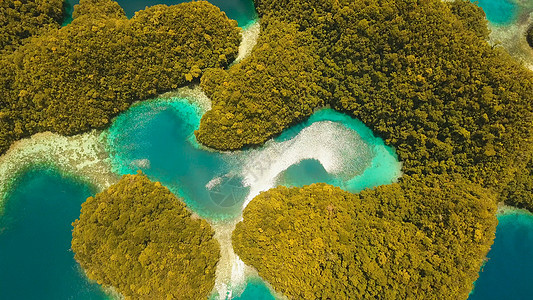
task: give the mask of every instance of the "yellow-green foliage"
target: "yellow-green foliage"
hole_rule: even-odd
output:
[[[448,2],[452,12],[453,13],[458,16],[463,23],[470,30],[476,33],[480,38],[487,39],[489,36],[490,32],[487,26],[488,22],[485,14],[482,8],[477,5],[473,5],[471,1],[457,0],[459,1]]]
[[[228,71],[222,69],[208,70],[202,78],[202,86],[210,96],[214,104],[213,109],[204,115],[197,136],[199,141],[217,149],[237,149],[247,145],[262,143],[268,137],[279,131],[279,127],[285,127],[312,114],[314,108],[324,105],[328,92],[318,85],[321,79],[319,60],[307,44],[307,40],[311,38],[308,34],[299,31],[294,24],[274,22],[277,31],[266,31],[259,40],[253,56],[244,64],[237,64]]]
[[[366,190],[356,195],[325,184],[316,184],[300,188],[279,187],[258,195],[244,210],[244,220],[238,224],[233,234],[233,242],[236,253],[247,263],[257,268],[260,276],[272,284],[274,289],[293,299],[467,299],[473,283],[478,277],[478,271],[493,241],[497,221],[495,200],[480,187],[464,181],[435,176],[422,180],[405,176],[401,183],[378,187],[374,190]]]
[[[106,126],[111,118],[127,108],[134,100],[141,100],[185,84],[200,77],[204,69],[222,67],[232,61],[237,54],[240,36],[236,21],[229,20],[219,9],[205,1],[186,3],[168,7],[163,5],[154,6],[139,12],[129,21],[118,4],[110,0],[82,0],[74,12],[75,19],[68,25],[31,39],[12,54],[0,59],[0,153],[4,152],[13,141],[34,133],[48,130],[68,135]]]
[[[74,5],[74,10],[72,14],[73,20],[82,16],[86,16],[90,18],[113,18],[122,19],[126,18],[125,12],[120,5],[116,2],[112,0],[82,0],[79,5]]]
[[[530,152],[533,82],[532,74],[500,50],[492,47],[485,41],[486,29],[482,12],[467,1],[451,4],[436,0],[386,0],[382,1],[328,0],[256,0],[255,4],[261,17],[262,34],[250,57],[226,71],[209,72],[202,79],[202,87],[213,100],[213,109],[204,115],[197,136],[202,143],[220,149],[235,149],[251,144],[259,144],[296,122],[310,115],[315,108],[328,104],[360,119],[389,144],[395,147],[407,174],[443,174],[460,173],[466,178],[480,184],[500,187],[512,178],[512,171],[526,163],[516,159],[518,152]],[[291,53],[301,53],[301,59],[291,59]],[[290,65],[284,65],[288,55]],[[309,66],[314,66],[314,71],[309,73]]]
[[[533,212],[533,159],[530,159],[526,167],[519,169],[515,174],[514,178],[509,183],[503,191],[501,197],[505,202],[506,204],[520,208],[523,208]]]
[[[216,264],[220,256],[220,248],[218,242],[213,239],[214,232],[206,221],[190,217],[191,213],[186,210],[185,205],[166,188],[157,183],[153,183],[143,175],[125,175],[117,184],[87,200],[82,206],[80,219],[74,222],[72,248],[75,253],[75,258],[85,270],[89,278],[101,284],[115,287],[127,299],[206,299],[214,286]]]
[[[2,0],[0,3],[0,50],[12,50],[21,44],[23,40],[36,34],[48,25],[57,28],[63,17],[63,0]]]

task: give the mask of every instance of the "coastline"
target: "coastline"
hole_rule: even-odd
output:
[[[516,5],[518,10],[516,19],[506,24],[494,24],[489,22],[488,25],[490,31],[489,40],[488,42],[494,47],[500,47],[504,49],[515,59],[522,63],[527,68],[533,71],[533,49],[528,44],[526,40],[527,29],[533,24],[533,3],[529,3],[524,0],[513,0],[512,2]]]
[[[0,157],[0,211],[13,182],[23,172],[33,166],[47,166],[55,168],[62,174],[89,182],[98,190],[102,190],[118,181],[118,176],[112,173],[107,153],[97,131],[94,130],[88,133],[67,137],[49,132],[39,133],[16,142],[5,154]]]

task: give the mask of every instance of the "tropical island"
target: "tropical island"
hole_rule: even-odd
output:
[[[213,104],[203,116],[195,136],[200,145],[214,151],[236,151],[258,147],[294,125],[306,120],[319,109],[329,107],[359,120],[394,149],[403,165],[403,176],[395,183],[354,193],[323,183],[291,188],[280,186],[261,193],[248,204],[231,238],[235,252],[279,293],[291,299],[373,298],[388,299],[467,299],[495,237],[497,206],[503,203],[533,212],[533,179],[532,116],[533,74],[500,48],[487,43],[489,32],[483,11],[469,1],[353,0],[255,0],[261,32],[249,57],[235,63],[241,38],[238,24],[205,0],[170,6],[155,5],[128,19],[119,4],[111,0],[82,0],[75,7],[71,24],[61,27],[62,1],[5,1],[0,3],[7,25],[0,30],[0,154],[4,153],[18,140],[46,130],[67,136],[109,127],[112,119],[136,102],[197,82]],[[205,299],[212,294],[221,248],[209,223],[194,216],[180,199],[159,183],[139,174],[125,176],[117,183],[87,200],[73,226],[72,251],[89,278],[116,290],[128,299]],[[531,45],[533,26],[526,37]]]
[[[213,101],[213,109],[204,114],[197,137],[200,142],[215,149],[230,150],[261,143],[307,117],[317,108],[327,105],[358,118],[395,149],[404,165],[403,170],[407,175],[459,174],[475,183],[501,192],[517,171],[524,169],[531,158],[531,95],[533,91],[533,75],[504,52],[489,45],[486,40],[488,32],[482,10],[467,1],[443,2],[430,0],[417,3],[402,0],[364,3],[345,1],[293,1],[287,6],[284,1],[255,1],[261,19],[262,33],[255,49],[248,59],[226,70],[209,70],[201,79],[203,89]],[[509,205],[533,201],[528,197]],[[470,28],[485,24],[474,31]]]
[[[226,70],[209,70],[201,79],[202,87],[213,101],[213,108],[203,116],[197,135],[199,141],[216,149],[231,150],[262,143],[286,128],[307,118],[316,108],[327,105],[360,119],[378,135],[395,148],[403,164],[404,176],[399,183],[352,195],[330,186],[315,186],[291,189],[279,188],[264,193],[253,200],[245,210],[243,222],[238,224],[233,239],[236,252],[278,291],[293,299],[325,299],[333,297],[381,298],[385,299],[421,298],[438,299],[445,295],[451,299],[466,299],[492,242],[496,223],[494,206],[497,201],[533,210],[531,182],[531,95],[533,84],[532,74],[503,51],[487,44],[488,32],[483,11],[468,1],[445,3],[438,1],[393,1],[362,3],[354,1],[290,1],[255,1],[263,31],[250,58]],[[361,197],[377,206],[377,220],[370,209],[344,208],[356,215],[339,215],[339,224],[331,224],[332,213],[342,200],[357,204],[353,197]],[[411,249],[409,256],[427,257],[426,264],[392,261],[404,255],[401,249]],[[432,208],[424,213],[409,211],[410,217],[403,217],[403,202]],[[391,226],[361,233],[364,222]],[[422,228],[429,228],[427,244],[434,243],[439,250],[424,247]],[[462,211],[441,211],[447,201]],[[439,252],[444,249],[458,249],[466,244],[468,249],[452,253]],[[465,199],[477,199],[477,204],[465,203]],[[399,223],[387,220],[390,213]],[[394,244],[396,238],[402,241],[400,247]],[[444,221],[463,220],[463,224]],[[393,269],[396,263],[406,268]],[[365,260],[350,261],[354,256]],[[423,201],[436,201],[432,206]],[[411,228],[395,232],[396,228]],[[395,233],[388,237],[387,229]]]
[[[128,299],[206,299],[213,289],[215,277],[215,268],[220,255],[219,243],[213,239],[214,232],[207,222],[192,216],[180,199],[159,183],[150,181],[145,175],[125,175],[118,183],[88,199],[82,206],[80,218],[74,222],[72,245],[76,260],[81,264],[89,278],[105,286],[111,286]]]

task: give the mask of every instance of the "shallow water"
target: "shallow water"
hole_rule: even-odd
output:
[[[323,182],[340,187],[355,194],[365,189],[392,183],[401,176],[401,165],[393,148],[386,146],[383,140],[375,136],[370,129],[360,121],[342,113],[337,112],[331,109],[323,109],[316,112],[306,121],[285,131],[274,140],[279,141],[288,140],[303,129],[315,123],[327,121],[339,124],[350,130],[350,134],[357,136],[364,145],[352,153],[356,144],[350,139],[344,139],[336,137],[331,143],[326,142],[327,148],[338,148],[342,153],[338,159],[342,164],[343,171],[336,174],[330,174],[315,160],[305,160],[298,164],[292,166],[283,173],[278,183],[289,186],[301,186],[318,182]],[[363,164],[363,168],[356,166]]]
[[[105,295],[97,284],[88,282],[81,269],[74,259],[73,251],[70,251],[72,222],[79,217],[81,205],[93,192],[86,184],[79,183],[71,178],[64,177],[55,171],[47,169],[33,169],[26,172],[17,179],[6,201],[4,213],[0,218],[0,299],[106,299]]]
[[[121,174],[133,173],[140,168],[153,179],[159,180],[185,199],[188,205],[202,216],[213,219],[232,218],[239,214],[243,204],[259,191],[276,185],[301,186],[317,182],[327,182],[353,192],[393,181],[399,174],[399,165],[393,150],[374,137],[369,129],[360,122],[342,114],[329,110],[319,111],[306,122],[290,129],[260,149],[230,154],[206,151],[198,147],[192,133],[197,128],[202,111],[182,100],[176,101],[148,102],[134,107],[117,118],[108,133],[115,171]],[[22,174],[13,187],[0,220],[0,299],[105,299],[105,295],[97,285],[88,282],[70,252],[71,222],[79,216],[80,205],[92,191],[85,185],[47,169],[35,169]],[[533,278],[533,217],[525,214],[499,215],[500,222],[496,234],[497,238],[470,299],[531,299],[533,294],[531,283]],[[336,128],[340,133],[349,128],[358,138],[345,140],[365,154],[347,168],[336,168],[335,164],[328,165],[328,158],[336,152],[326,152],[318,159],[309,153],[298,153],[296,139],[301,132],[314,124],[323,124],[313,129]],[[510,0],[478,0],[492,25],[505,25],[515,22],[519,13],[516,4]],[[210,0],[243,27],[256,18],[253,2],[249,0]],[[248,300],[275,299],[260,279],[249,280],[244,294],[233,299]],[[187,1],[177,0],[119,0],[129,18],[146,6],[158,4],[177,4]],[[285,162],[274,159],[288,153],[300,155],[299,159]],[[71,5],[69,15],[76,0],[66,0]],[[266,166],[254,166],[250,164],[266,162]],[[333,122],[334,126],[320,122]],[[340,153],[347,156],[354,153]]]
[[[184,199],[188,206],[202,217],[217,221],[236,218],[240,215],[243,207],[256,195],[277,185],[300,186],[316,182],[327,182],[354,192],[395,181],[401,174],[401,165],[392,149],[384,145],[382,140],[373,136],[370,130],[359,121],[330,109],[320,110],[307,121],[297,127],[288,129],[279,137],[258,148],[229,153],[206,150],[197,145],[193,132],[198,128],[202,111],[185,99],[173,98],[141,102],[116,118],[106,134],[114,172],[121,174],[134,174],[140,169],[153,180],[159,181]]]
[[[256,17],[255,7],[252,0],[208,0],[208,1],[221,9],[231,19],[238,20],[239,26],[244,27],[253,21]],[[130,18],[134,15],[136,11],[142,10],[148,7],[159,4],[173,5],[191,1],[183,0],[117,0],[117,1],[125,11],[126,15]],[[64,26],[72,21],[72,17],[73,6],[79,3],[79,0],[66,0],[66,19],[64,22]]]
[[[227,180],[221,184],[221,192],[207,190],[206,186],[213,178],[229,173],[229,167],[222,154],[199,149],[194,139],[193,131],[199,126],[201,113],[199,109],[185,101],[149,101],[133,107],[116,119],[108,131],[109,150],[112,158],[113,171],[119,174],[134,174],[140,169],[153,180],[159,181],[177,194],[184,197],[189,207],[203,216],[208,216],[222,217],[227,214],[238,214],[240,207],[232,202],[233,198],[223,197],[229,194],[239,192],[231,190],[239,185]],[[241,186],[242,194],[247,191]]]
[[[516,20],[519,10],[518,5],[512,0],[476,0],[471,2],[477,2],[477,5],[481,7],[484,11],[486,15],[487,20],[492,23],[497,25],[501,25],[508,24]]]
[[[382,140],[373,136],[372,132],[359,121],[341,113],[328,109],[318,111],[308,121],[287,130],[280,136],[257,148],[233,152],[218,152],[202,148],[195,140],[194,131],[198,128],[202,110],[184,98],[154,99],[137,104],[116,118],[109,129],[103,135],[107,141],[114,173],[133,174],[140,169],[153,180],[159,181],[184,199],[189,208],[201,216],[215,222],[234,219],[240,216],[243,208],[254,196],[277,185],[298,186],[319,182],[327,182],[351,191],[355,191],[393,182],[401,175],[401,166],[392,148],[385,146]],[[270,293],[261,281],[255,280],[238,299],[261,299],[258,295],[271,299]]]
[[[260,279],[253,279],[249,281],[245,290],[240,296],[232,298],[235,300],[274,300],[275,298],[270,292],[268,288]]]
[[[498,300],[503,299],[524,300],[533,298],[533,215],[522,212],[516,212],[498,216],[499,223],[496,233],[496,238],[491,250],[488,255],[488,261],[481,270],[479,279],[477,280],[473,291],[468,300]]]

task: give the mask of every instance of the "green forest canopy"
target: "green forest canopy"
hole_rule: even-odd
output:
[[[235,251],[277,289],[292,298],[407,298],[466,298],[493,239],[496,224],[494,196],[476,184],[496,190],[510,204],[533,210],[533,190],[531,145],[533,76],[501,50],[486,43],[488,32],[482,10],[465,0],[447,3],[436,0],[255,0],[261,20],[262,33],[251,57],[223,71],[235,57],[240,39],[236,22],[228,19],[219,9],[204,1],[171,6],[153,6],[128,20],[117,3],[110,0],[81,0],[71,24],[59,29],[58,1],[3,1],[0,6],[6,21],[0,32],[0,155],[16,140],[47,129],[62,134],[73,134],[107,126],[112,117],[127,109],[131,103],[200,79],[203,88],[213,101],[213,109],[204,115],[196,138],[205,145],[226,151],[263,143],[286,128],[309,117],[315,109],[329,105],[360,119],[397,151],[407,174],[399,183],[354,195],[323,184],[297,189],[276,188],[257,197],[250,204],[234,234]],[[125,176],[117,185],[87,201],[74,228],[72,248],[89,277],[117,289],[129,298],[205,298],[212,288],[219,248],[206,221],[192,220],[182,203],[162,187],[140,175]]]
[[[3,54],[0,60],[0,154],[6,151],[14,141],[41,131],[51,131],[65,135],[69,135],[107,126],[112,117],[127,109],[133,101],[142,100],[186,84],[200,77],[205,69],[226,66],[236,57],[240,40],[240,31],[236,21],[230,20],[216,7],[205,1],[186,3],[172,6],[158,5],[139,12],[131,19],[127,19],[122,8],[112,0],[81,0],[79,5],[75,6],[73,23],[61,28],[54,27],[43,33],[29,39],[14,51]]]
[[[208,70],[201,80],[202,87],[213,101],[213,109],[204,115],[196,135],[199,141],[208,146],[224,150],[238,149],[248,145],[258,145],[290,126],[310,116],[316,108],[329,105],[361,120],[396,150],[407,174],[461,174],[465,179],[502,191],[517,171],[523,169],[531,156],[533,78],[531,73],[516,62],[500,48],[494,48],[486,42],[488,31],[482,10],[466,0],[447,3],[437,0],[387,0],[383,1],[323,0],[256,0],[255,4],[261,19],[261,35],[250,57],[226,70]],[[523,201],[532,202],[532,191],[524,191],[531,196]]]
[[[269,282],[275,290],[292,299],[467,299],[486,255],[493,241],[497,220],[495,216],[496,204],[494,197],[478,186],[457,178],[441,176],[427,178],[403,177],[401,182],[364,191],[356,195],[326,184],[315,184],[301,188],[278,187],[260,194],[245,209],[242,222],[238,223],[233,235],[233,244],[236,252],[243,261],[257,269],[260,276]]]
[[[8,51],[12,51],[22,43],[27,38],[37,34],[48,26],[55,28],[59,28],[61,22],[63,17],[63,0],[2,0],[0,3],[0,54],[3,55]]]
[[[81,264],[89,278],[107,286],[112,286],[127,299],[206,299],[214,287],[215,277],[215,268],[220,256],[220,248],[218,242],[213,238],[214,232],[206,221],[192,217],[183,203],[166,188],[159,183],[151,182],[145,175],[126,175],[116,184],[86,201],[82,206],[80,218],[74,222],[72,245],[76,260]]]

